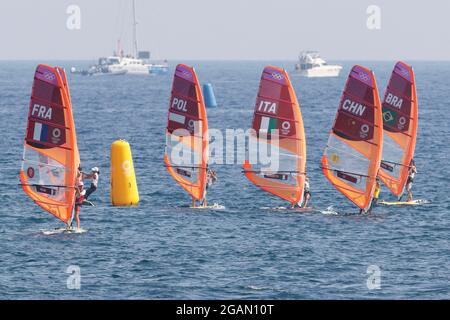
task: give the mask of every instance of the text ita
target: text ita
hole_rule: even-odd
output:
[[[258,109],[258,111],[267,113],[276,114],[277,110],[277,104],[274,102],[266,101],[262,101],[261,99]]]

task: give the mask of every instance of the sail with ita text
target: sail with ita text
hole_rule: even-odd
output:
[[[254,184],[260,188],[289,202],[293,205],[300,204],[303,200],[303,193],[305,180],[306,160],[306,148],[305,135],[302,117],[298,101],[286,70],[271,66],[267,66],[263,71],[257,96],[252,125],[252,129],[249,136],[249,146],[243,166],[245,176]],[[261,155],[268,150],[271,154],[271,161],[270,165],[261,161]]]

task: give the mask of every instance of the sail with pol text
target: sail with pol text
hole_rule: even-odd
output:
[[[367,210],[370,205],[375,187],[377,174],[380,164],[383,140],[381,108],[375,77],[372,71],[361,66],[354,66],[349,74],[329,138],[322,159],[322,166],[324,175],[338,191],[342,193],[361,209]]]
[[[262,74],[253,117],[252,128],[249,138],[249,151],[243,165],[245,176],[255,185],[268,192],[288,201],[294,205],[302,202],[305,179],[306,161],[306,150],[305,135],[302,117],[298,101],[286,70],[271,66],[264,69]],[[269,166],[260,161],[261,151],[270,149],[272,154],[278,155],[276,168],[273,163]]]
[[[418,122],[418,106],[414,73],[412,67],[402,62],[398,62],[395,66],[393,71],[385,93],[382,108],[384,135],[382,159],[379,176],[384,183],[396,197],[400,197],[403,193],[404,189],[409,173],[409,167],[414,156],[416,141]]]
[[[25,193],[41,207],[67,224],[71,218],[75,200],[75,192],[77,172],[80,162],[68,83],[65,72],[62,68],[39,65],[35,72],[33,85],[28,114],[28,123],[26,131],[20,178],[21,185]]]
[[[206,176],[209,153],[208,123],[205,106],[200,85],[195,72],[193,68],[180,63],[176,68],[173,81],[169,107],[168,119],[166,131],[166,143],[164,159],[167,170],[174,180],[196,200],[201,200],[204,196],[206,184]]]

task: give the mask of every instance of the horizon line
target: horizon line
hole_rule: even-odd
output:
[[[172,61],[200,61],[237,62],[241,61],[256,62],[278,61],[295,62],[299,59],[291,59],[293,58],[285,59],[281,58],[265,59],[249,59],[245,58],[239,59],[209,58],[198,58],[194,59],[190,58],[173,58],[169,59],[148,59],[151,61],[165,61],[163,60]],[[100,58],[11,58],[0,58],[0,62],[12,62],[10,61],[24,62],[28,61],[30,62],[34,62],[42,60],[47,61],[47,60],[58,61],[94,61]],[[380,62],[399,61],[395,58],[389,59],[365,59],[357,58],[335,59],[327,58],[328,61],[340,61],[344,62],[357,61],[373,61]],[[407,59],[400,59],[401,60],[409,61],[422,62],[450,62],[450,59],[431,59],[415,58],[411,59],[405,58]]]

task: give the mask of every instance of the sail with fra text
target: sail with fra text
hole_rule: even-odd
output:
[[[254,184],[260,188],[287,201],[294,205],[302,202],[305,179],[306,161],[306,150],[305,135],[302,117],[298,101],[286,70],[271,66],[264,69],[262,74],[254,112],[251,131],[249,137],[249,148],[243,166],[245,176]],[[273,157],[270,165],[261,162],[261,153],[268,149]]]
[[[206,183],[206,174],[207,170],[209,149],[208,124],[204,101],[198,79],[193,68],[180,63],[176,68],[173,81],[166,131],[166,144],[164,160],[167,170],[174,180],[196,200],[203,199]]]
[[[399,197],[403,194],[404,188],[408,178],[410,165],[413,158],[415,149],[418,124],[418,108],[415,79],[412,67],[402,62],[398,62],[395,66],[393,71],[385,93],[382,106],[383,126],[384,130],[382,159],[379,176],[384,183],[395,196]]]
[[[25,193],[41,207],[67,224],[72,215],[75,199],[75,192],[77,172],[80,162],[70,95],[65,71],[61,68],[44,65],[39,65],[35,72],[31,98],[29,106],[28,119],[20,177],[21,185]]]
[[[356,205],[366,211],[370,205],[376,182],[376,178],[380,165],[382,146],[382,126],[381,107],[375,77],[372,71],[361,66],[354,66],[349,74],[329,138],[322,159],[322,168],[325,176],[337,190],[341,192]]]

